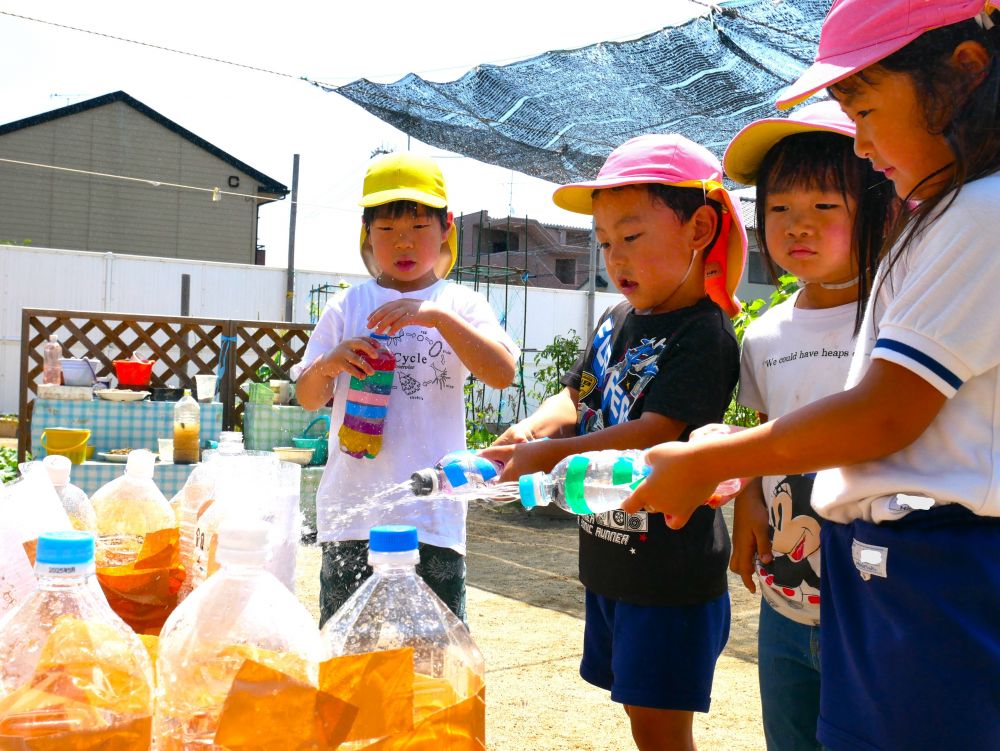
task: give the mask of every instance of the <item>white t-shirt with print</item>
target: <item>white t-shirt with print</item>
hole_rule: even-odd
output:
[[[842,390],[854,349],[853,332],[856,307],[854,303],[823,309],[795,308],[798,292],[785,302],[770,309],[749,325],[742,343],[740,382],[737,399],[740,404],[775,419],[819,399]],[[774,562],[764,567],[758,562],[756,567],[763,595],[776,611],[796,622],[808,625],[818,625],[820,615],[820,519],[810,505],[811,475],[764,476],[763,489],[768,508]]]
[[[329,456],[317,494],[317,531],[319,541],[367,540],[370,528],[382,524],[410,524],[418,527],[419,541],[465,553],[466,503],[444,497],[415,497],[410,493],[408,480],[413,472],[433,465],[447,453],[466,447],[463,386],[470,372],[437,330],[409,325],[389,340],[388,346],[396,358],[396,371],[385,420],[381,450],[374,459],[352,457],[340,451],[338,433],[343,421],[350,376],[342,373],[336,380],[331,418]],[[502,343],[517,358],[519,349],[500,325],[492,308],[481,294],[455,283],[441,280],[423,289],[404,293],[379,286],[373,279],[329,300],[312,334],[299,371],[345,339],[370,335],[366,322],[369,314],[382,305],[404,298],[427,300],[454,312],[484,334]]]
[[[995,174],[965,185],[952,205],[921,235],[881,284],[884,262],[874,286],[878,293],[868,306],[847,383],[848,388],[861,381],[873,359],[882,359],[904,367],[933,385],[948,399],[931,424],[910,446],[884,458],[818,473],[813,494],[813,506],[826,518],[845,523],[855,519],[878,522],[897,519],[916,507],[926,506],[932,498],[935,504],[959,503],[979,515],[1000,517],[1000,255],[997,220],[1000,197],[1000,175]]]

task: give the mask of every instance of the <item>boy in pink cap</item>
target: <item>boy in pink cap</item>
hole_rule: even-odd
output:
[[[585,354],[562,379],[564,390],[542,404],[535,413],[509,429],[485,455],[507,462],[502,479],[551,468],[569,454],[602,449],[642,449],[664,440],[684,440],[694,428],[722,418],[738,376],[738,346],[728,315],[740,309],[733,293],[743,269],[747,241],[734,201],[721,184],[721,165],[706,149],[678,135],[646,135],[630,140],[612,152],[596,179],[557,188],[553,201],[563,208],[594,216],[596,236],[613,283],[627,299],[602,314]],[[708,712],[715,664],[728,638],[730,612],[726,571],[730,545],[720,511],[704,506],[681,533],[670,532],[660,514],[614,512],[580,518],[580,577],[586,589],[586,618],[581,677],[610,691],[612,700],[625,705],[638,749],[693,749],[693,712]],[[526,443],[541,436],[553,439]]]
[[[692,443],[659,445],[648,454],[655,471],[624,506],[671,513],[671,526],[680,528],[712,485],[725,477],[817,471],[811,503],[823,519],[820,741],[832,749],[1000,749],[1000,333],[995,300],[1000,284],[996,234],[997,205],[1000,201],[1000,10],[982,0],[837,0],[823,27],[816,63],[779,100],[788,106],[826,87],[856,125],[855,152],[886,177],[906,204],[890,229],[844,390],[751,430]]]

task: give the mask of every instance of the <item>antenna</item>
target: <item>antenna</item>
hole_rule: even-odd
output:
[[[70,93],[52,93],[48,95],[50,99],[62,98],[65,99],[65,104],[68,105],[71,103],[71,99],[76,99],[81,98],[85,95],[80,94]]]

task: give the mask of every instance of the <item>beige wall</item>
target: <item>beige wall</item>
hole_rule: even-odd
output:
[[[39,246],[201,260],[254,263],[257,212],[254,199],[229,196],[213,203],[209,193],[17,165],[0,162],[0,240]],[[151,180],[256,195],[257,182],[217,157],[123,103],[117,102],[0,136],[0,157]],[[229,175],[239,176],[239,188],[228,188]]]

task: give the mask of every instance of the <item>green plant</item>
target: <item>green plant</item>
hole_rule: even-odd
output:
[[[17,456],[17,450],[9,447],[0,447],[0,483],[6,484],[17,478],[19,474]],[[32,457],[30,454],[26,454],[25,461],[30,461]]]
[[[745,304],[741,312],[733,321],[737,339],[741,345],[746,330],[752,321],[761,316],[768,307],[776,305],[782,302],[792,295],[798,288],[798,282],[795,276],[786,274],[779,277],[779,286],[771,294],[768,303],[759,298]],[[734,395],[724,417],[724,423],[746,427],[753,427],[759,424],[757,413],[738,404]]]
[[[576,363],[580,353],[580,339],[575,330],[570,329],[566,336],[556,334],[552,342],[537,352],[533,362],[536,367],[535,376],[535,384],[531,393],[539,402],[559,392],[562,388],[560,381],[561,376],[565,373]]]
[[[485,404],[485,386],[475,381],[470,377],[463,386],[463,391],[466,407],[466,441],[469,449],[478,449],[487,447],[497,438],[497,434],[490,430],[487,425],[491,418],[495,418],[496,409],[490,404]]]

